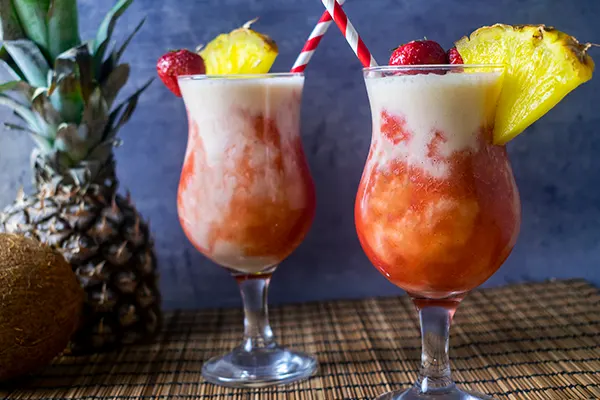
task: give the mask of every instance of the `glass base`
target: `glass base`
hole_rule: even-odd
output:
[[[468,391],[463,391],[456,388],[441,392],[433,393],[422,393],[418,388],[414,387],[405,391],[398,391],[386,393],[376,398],[376,400],[494,400],[492,397],[479,393]]]
[[[256,348],[249,352],[240,347],[227,354],[210,359],[202,366],[202,375],[208,382],[222,386],[238,388],[254,388],[287,384],[307,379],[317,371],[317,360],[309,355],[276,346],[272,346],[264,348]]]

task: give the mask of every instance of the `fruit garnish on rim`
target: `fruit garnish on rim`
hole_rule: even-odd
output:
[[[220,34],[206,45],[195,52],[186,49],[171,51],[160,57],[157,63],[157,73],[162,81],[176,96],[181,97],[177,77],[182,75],[203,74],[213,75],[226,74],[261,74],[269,72],[278,54],[277,44],[267,35],[254,31],[249,26],[258,19],[254,19],[246,23],[241,27],[228,33]]]
[[[415,40],[397,47],[390,56],[389,65],[421,65],[444,64],[448,64],[448,59],[445,50],[437,42],[430,40]]]
[[[278,47],[274,40],[265,34],[259,33],[249,27],[258,19],[254,19],[246,23],[241,27],[234,30],[228,33],[219,35],[199,51],[200,56],[204,59],[206,66],[206,73],[210,75],[217,74],[261,74],[269,72],[278,54]]]
[[[181,94],[177,80],[177,77],[182,75],[201,74],[205,74],[205,64],[201,56],[186,49],[182,49],[169,52],[160,57],[157,63],[157,73],[162,81],[176,96],[181,97]]]
[[[542,25],[515,25],[496,24],[477,29],[467,37],[463,37],[455,43],[456,49],[466,64],[502,64],[506,66],[502,90],[498,103],[494,132],[494,143],[502,145],[511,140],[544,115],[568,94],[580,85],[590,80],[594,70],[594,62],[586,51],[593,45],[580,43],[576,38],[553,28]]]
[[[450,64],[464,64],[464,61],[461,56],[456,47],[452,47],[452,48],[448,50],[447,55],[449,63]]]

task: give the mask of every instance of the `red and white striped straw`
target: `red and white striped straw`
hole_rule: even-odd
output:
[[[329,28],[333,20],[331,14],[327,11],[325,11],[309,36],[305,44],[295,62],[290,72],[294,73],[297,72],[304,72],[306,67],[314,53],[322,38]],[[346,0],[337,0],[340,5],[344,4]]]
[[[322,0],[322,2],[327,9],[336,24],[344,35],[348,43],[355,53],[365,68],[366,67],[378,65],[368,49],[349,20],[339,3],[335,0]]]

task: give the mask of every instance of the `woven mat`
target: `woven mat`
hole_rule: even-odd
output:
[[[0,396],[12,399],[174,399],[253,400],[372,399],[381,393],[411,385],[415,380],[420,358],[420,339],[416,314],[409,299],[404,296],[283,306],[271,310],[272,325],[280,343],[316,354],[320,361],[320,373],[307,382],[262,390],[233,390],[204,383],[200,375],[201,363],[209,357],[226,352],[239,342],[242,328],[241,310],[207,310],[174,312],[167,315],[164,332],[154,345],[132,347],[117,353],[80,357],[65,357],[58,360],[39,375],[17,388],[0,390]],[[493,395],[496,399],[600,399],[600,291],[582,280],[552,282],[516,285],[473,292],[462,304],[455,318],[451,340],[451,353],[454,377],[458,384]]]

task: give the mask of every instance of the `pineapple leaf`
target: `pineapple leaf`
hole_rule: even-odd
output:
[[[36,45],[32,41],[26,40],[15,40],[13,41],[4,41],[3,44],[7,51],[27,80],[31,85],[39,87],[45,87],[47,83],[47,76],[49,69],[48,63]]]
[[[8,62],[3,59],[0,59],[0,80],[6,82],[14,80],[19,80],[23,81],[24,80],[22,76],[17,73],[14,68],[12,68]]]
[[[81,162],[82,167],[73,168],[69,168],[68,173],[75,185],[81,187],[85,185],[91,181],[91,177],[96,176],[102,167],[99,162]]]
[[[0,0],[0,10],[2,10],[2,13],[0,13],[0,30],[1,28],[0,36],[1,40],[15,40],[19,39],[24,38],[24,33],[20,23],[18,17],[11,0]],[[3,15],[6,11],[9,15]]]
[[[128,7],[132,4],[133,0],[119,0],[106,15],[98,30],[93,46],[94,50],[94,56],[97,74],[99,75],[106,50],[108,46],[118,18],[125,12]]]
[[[109,55],[102,63],[99,74],[98,81],[104,83],[105,81],[114,69],[117,64],[117,54],[113,50]]]
[[[45,137],[35,132],[28,128],[18,125],[10,123],[4,123],[4,126],[8,129],[27,132],[31,137],[41,151],[45,153],[52,151],[52,147],[50,141]]]
[[[36,171],[45,169],[41,166],[45,166],[47,164],[41,164],[37,161],[42,158],[41,153],[43,152],[39,149],[37,148],[33,148],[31,153],[30,156],[30,166],[32,171]],[[35,182],[35,177],[38,174],[34,174],[34,184]],[[40,166],[38,169],[38,164],[40,164]]]
[[[37,132],[45,132],[39,120],[33,111],[24,105],[4,94],[0,94],[0,104],[10,108],[21,118],[34,130]]]
[[[105,160],[109,159],[112,153],[112,150],[114,146],[114,141],[104,141],[99,144],[93,148],[91,152],[86,156],[86,160],[93,160],[101,162],[105,162]]]
[[[51,0],[47,16],[48,42],[48,48],[50,57],[54,59],[67,50],[80,45],[81,41],[79,34],[77,0]]]
[[[139,31],[142,27],[145,22],[146,18],[144,17],[138,24],[134,30],[132,32],[127,38],[116,53],[116,63],[120,60],[124,53],[127,47],[133,38]]]
[[[59,150],[54,150],[50,152],[43,152],[38,148],[34,148],[31,154],[31,167],[34,172],[34,182],[37,186],[41,183],[47,183],[51,182],[56,184],[63,183],[74,183],[70,173],[70,167],[74,166],[67,154]]]
[[[2,77],[3,80],[17,80],[15,79],[25,80],[24,76],[18,67],[12,59],[3,45],[0,48],[0,74],[8,74],[9,78]]]
[[[103,96],[101,89],[98,86],[92,93],[89,99],[88,104],[83,113],[82,124],[87,127],[86,137],[87,143],[96,144],[102,141],[103,134],[109,120],[108,112],[109,108]]]
[[[52,147],[50,141],[45,137],[35,132],[30,128],[15,124],[5,122],[4,125],[6,129],[17,131],[27,132],[32,138],[42,152],[52,152]]]
[[[81,92],[81,87],[79,79],[75,76],[65,76],[60,82],[57,89],[50,96],[50,101],[54,109],[58,111],[62,120],[67,122],[80,123],[84,107],[84,99]]]
[[[86,103],[94,86],[93,67],[93,60],[89,53],[87,44],[83,44],[68,50],[59,55],[55,61],[54,68],[50,81],[48,92],[52,103],[57,111],[59,111],[64,121],[80,124],[82,118],[82,114]]]
[[[49,89],[50,95],[58,85],[59,87],[62,80],[69,76],[76,77],[80,83],[81,95],[86,102],[95,85],[93,74],[93,60],[87,44],[82,44],[60,54],[55,61],[53,73]]]
[[[128,64],[121,64],[114,68],[113,70],[106,80],[102,86],[102,93],[107,103],[109,109],[111,107],[119,92],[125,85],[129,77],[130,72],[130,68]]]
[[[45,91],[38,88],[34,94],[32,101],[32,108],[45,122],[47,126],[45,131],[48,136],[54,137],[54,133],[53,131],[62,121],[61,115],[58,112],[54,107],[50,100]],[[51,131],[50,127],[54,127]]]
[[[134,36],[139,30],[142,26],[145,20],[145,17],[138,25],[118,50],[111,52],[111,53],[102,64],[99,80],[100,82],[104,82],[118,63],[127,47],[130,42]]]
[[[43,87],[37,87],[33,92],[31,99],[32,102],[36,100],[37,97],[43,94],[47,95],[48,91],[48,89]]]
[[[26,127],[19,125],[7,122],[4,123],[5,128],[12,130],[20,131],[24,131],[26,132],[36,134],[32,130]]]
[[[86,156],[87,148],[85,140],[79,136],[77,125],[70,123],[63,123],[59,125],[54,143],[54,148],[66,154],[73,162],[77,162],[81,160]]]
[[[6,91],[13,90],[16,86],[17,88],[18,84],[22,81],[16,80],[18,81],[11,81],[4,83],[0,84],[0,93]]]
[[[21,23],[21,25],[27,37],[40,47],[42,53],[48,51],[48,31],[46,21],[47,14],[50,6],[50,0],[13,0],[13,4],[17,15]]]
[[[31,97],[32,97],[33,89],[30,85],[23,81],[19,80],[13,80],[15,81],[10,81],[0,84],[0,93],[9,91],[13,93],[19,93],[21,98],[24,102],[24,105],[29,105]]]
[[[32,131],[28,131],[31,137],[41,152],[46,153],[51,152],[52,150],[52,146],[49,140],[45,137],[39,134]]]
[[[110,140],[114,138],[122,126],[128,121],[135,110],[140,95],[147,89],[154,79],[155,78],[150,78],[147,82],[112,111],[109,118],[109,122],[107,126],[107,130],[104,135],[103,140]],[[124,112],[120,112],[124,107]]]

